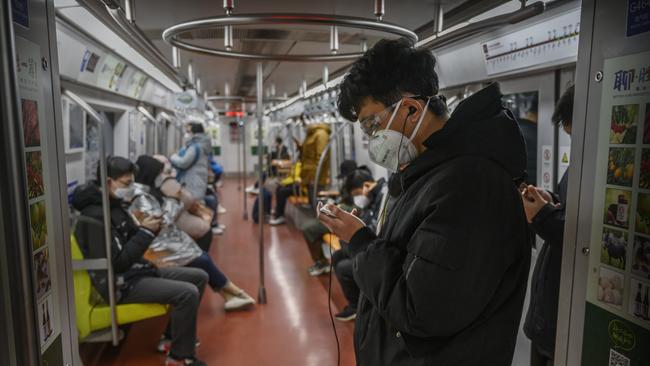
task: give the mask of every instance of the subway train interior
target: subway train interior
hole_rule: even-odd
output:
[[[5,0],[0,5],[0,296],[0,365],[79,365],[223,365],[650,366],[650,2],[646,0],[274,0]]]

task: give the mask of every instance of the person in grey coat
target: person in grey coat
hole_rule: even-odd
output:
[[[205,196],[208,185],[208,176],[209,160],[212,150],[210,138],[206,135],[203,125],[199,123],[192,123],[188,125],[189,127],[189,137],[184,148],[170,158],[170,163],[178,170],[177,178],[192,195],[196,199],[203,201]]]

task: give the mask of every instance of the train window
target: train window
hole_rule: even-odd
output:
[[[527,162],[527,183],[535,185],[537,182],[537,137],[538,115],[538,91],[527,92],[504,95],[502,99],[505,107],[511,110],[516,118],[526,142]]]

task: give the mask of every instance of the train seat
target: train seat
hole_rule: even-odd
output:
[[[76,308],[76,322],[80,340],[87,338],[91,333],[109,328],[111,324],[110,308],[108,304],[96,304],[91,300],[98,297],[92,285],[90,277],[87,270],[75,270],[73,275],[75,304]],[[161,316],[167,313],[168,309],[166,305],[151,303],[144,304],[129,304],[117,305],[116,315],[118,325],[122,325],[136,322],[155,317]],[[71,249],[73,262],[85,259],[74,235],[71,235]]]

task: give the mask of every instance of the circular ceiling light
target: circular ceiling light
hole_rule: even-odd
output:
[[[331,27],[330,30],[339,27],[370,30],[405,38],[414,44],[418,41],[418,37],[413,31],[391,23],[377,21],[365,18],[337,15],[315,14],[240,14],[214,17],[192,20],[175,25],[165,30],[162,36],[165,41],[171,45],[186,51],[207,55],[238,59],[264,61],[313,62],[340,61],[353,60],[362,56],[363,52],[327,54],[290,54],[286,55],[263,53],[252,53],[229,51],[225,49],[212,48],[190,43],[181,39],[181,35],[196,31],[224,27],[262,25],[310,25]]]

